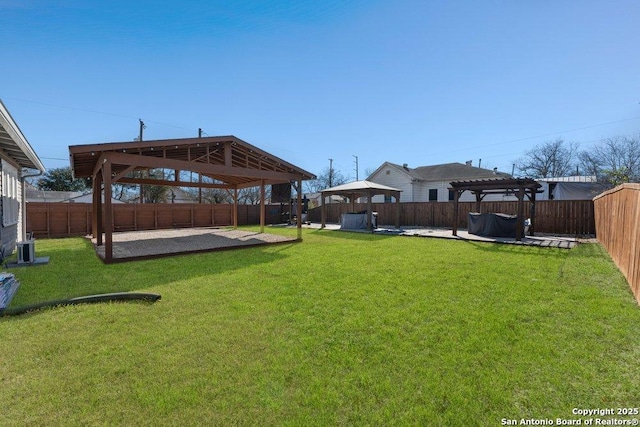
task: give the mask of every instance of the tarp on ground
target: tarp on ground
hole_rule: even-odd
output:
[[[491,237],[508,237],[515,238],[516,236],[517,216],[498,213],[476,213],[470,212],[468,218],[468,232],[472,234]]]

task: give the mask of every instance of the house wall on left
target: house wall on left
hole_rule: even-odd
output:
[[[24,231],[25,211],[23,192],[24,180],[25,176],[44,173],[45,168],[13,118],[0,99],[0,243],[3,257],[11,255],[14,251],[18,241],[22,240]]]
[[[2,197],[0,199],[0,208],[2,219],[0,226],[0,241],[4,256],[9,256],[15,248],[20,235],[22,237],[23,226],[21,220],[24,206],[21,202],[22,198],[21,171],[16,163],[6,156],[0,154],[0,188]]]

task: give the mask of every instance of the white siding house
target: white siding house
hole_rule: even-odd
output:
[[[24,239],[25,214],[24,189],[24,178],[30,175],[38,175],[45,172],[44,166],[26,139],[1,100],[0,101],[0,185],[1,195],[0,200],[1,206],[0,213],[2,221],[0,221],[0,249],[5,257],[9,255],[15,250],[17,241]],[[31,169],[31,173],[25,171]]]
[[[385,162],[369,176],[367,180],[402,190],[400,202],[444,202],[453,200],[453,196],[450,190],[450,181],[458,181],[484,179],[510,178],[510,175],[496,170],[488,170],[472,166],[470,161],[465,164],[459,163],[452,163],[411,168],[406,164],[401,166],[390,162]],[[485,201],[517,200],[514,196],[503,195],[486,195]],[[460,201],[475,201],[475,196],[469,192],[464,192],[461,197]],[[373,198],[373,202],[378,203],[383,202],[383,196],[377,196]]]

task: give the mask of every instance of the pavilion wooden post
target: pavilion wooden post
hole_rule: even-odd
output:
[[[523,237],[524,233],[523,225],[524,219],[524,191],[525,193],[524,187],[520,186],[518,189],[517,197],[518,197],[517,223],[516,226],[516,241],[521,241]]]
[[[400,202],[400,196],[398,193],[395,197],[396,201],[396,215],[395,224],[396,228],[400,228],[401,205]]]
[[[112,179],[112,171],[111,162],[107,160],[103,165],[104,194],[105,238],[105,262],[108,263],[112,262],[113,256],[113,215],[111,199],[112,197],[111,191]]]
[[[233,197],[234,201],[233,218],[233,228],[236,229],[238,228],[238,191],[237,186],[235,189],[234,187]]]
[[[536,199],[535,197],[536,191],[534,190],[531,191],[530,199],[531,203],[530,214],[530,218],[531,220],[529,226],[529,236],[534,236],[534,225],[536,221],[535,220],[536,209],[535,205]]]
[[[367,228],[371,233],[374,230],[372,220],[372,191],[369,190],[367,193]]]
[[[296,192],[297,190],[297,213],[298,211],[297,220],[297,239],[302,241],[302,180],[298,178]]]
[[[260,232],[264,234],[265,220],[266,213],[265,200],[265,181],[261,179],[260,192]]]
[[[325,198],[325,194],[321,192],[320,202],[321,208],[321,228],[325,228],[326,226],[326,211]]]
[[[103,242],[102,236],[103,230],[102,200],[102,172],[98,171],[93,178],[93,211],[93,222],[92,227],[93,235],[96,240],[97,246],[102,246]]]
[[[474,192],[474,193],[476,200],[476,212],[480,213],[481,211],[482,194],[482,192]]]
[[[453,212],[454,217],[453,221],[452,234],[453,236],[457,236],[458,223],[459,209],[459,202],[460,192],[458,189],[454,189],[454,214]]]

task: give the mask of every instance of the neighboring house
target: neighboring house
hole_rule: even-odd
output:
[[[30,176],[37,176],[45,172],[45,167],[0,99],[0,170],[1,202],[0,242],[3,256],[8,256],[14,251],[17,242],[25,239],[25,220],[24,179]]]
[[[27,203],[39,202],[40,203],[92,203],[93,192],[66,191],[41,190],[25,182],[25,199]],[[112,198],[112,203],[123,203],[122,201]],[[104,195],[103,197],[103,203],[104,201]]]
[[[472,166],[471,160],[465,163],[451,163],[411,168],[406,164],[401,166],[390,162],[385,162],[369,176],[366,180],[402,190],[400,202],[442,202],[453,201],[453,193],[450,189],[450,182],[471,180],[486,179],[511,178],[509,174],[497,171],[497,169],[489,170]],[[516,200],[513,196],[497,195],[488,195],[483,199],[487,201]],[[464,192],[459,201],[475,201],[475,196],[469,192]],[[372,202],[379,203],[384,201],[384,196],[375,196]]]
[[[321,191],[316,193],[305,193],[304,195],[308,200],[308,206],[311,210],[311,208],[321,207]],[[343,203],[347,200],[343,197],[338,195],[332,195],[329,197],[327,197],[325,203]]]
[[[41,190],[34,187],[28,184],[25,184],[25,191],[26,195],[25,198],[27,203],[34,202],[41,202],[52,203],[63,202],[72,198],[78,197],[83,195],[83,192],[71,191],[63,191]]]
[[[93,203],[93,192],[89,192],[91,193],[82,194],[78,196],[67,198],[61,202],[68,203],[85,203],[89,204]],[[119,204],[123,204],[124,202],[115,198],[111,198],[112,203]],[[104,203],[104,196],[102,193],[102,203]]]
[[[567,176],[569,177],[545,178],[536,179],[542,186],[542,192],[537,197],[538,200],[590,200],[599,194],[611,188],[611,186],[603,183],[597,182],[596,176]]]

